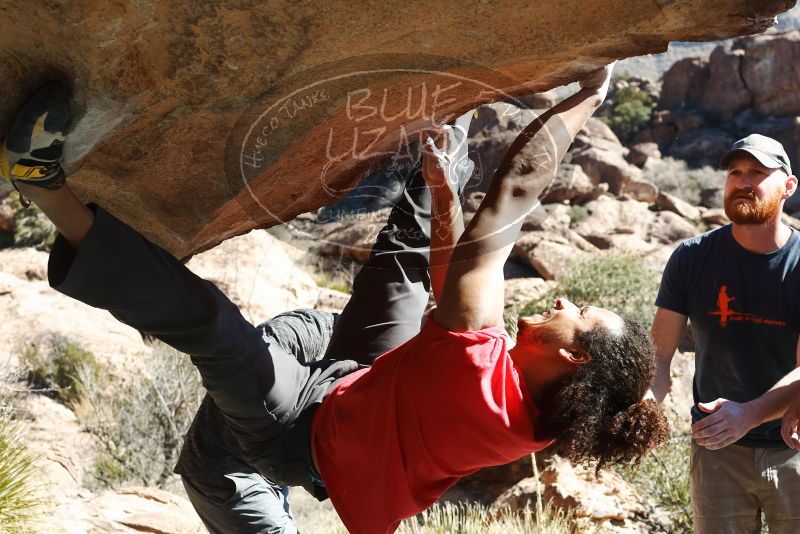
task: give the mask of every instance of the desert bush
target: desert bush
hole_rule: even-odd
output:
[[[643,171],[643,178],[652,182],[659,187],[659,190],[672,194],[696,206],[701,204],[700,194],[703,189],[723,186],[726,178],[726,172],[706,166],[699,169],[689,169],[685,162],[667,157],[659,161],[657,160],[647,166]]]
[[[41,250],[50,250],[55,236],[55,230],[54,226],[38,207],[32,204],[26,207],[22,205],[17,194],[12,194],[5,201],[13,211],[14,232],[10,243],[6,239],[5,246],[28,247],[35,247]]]
[[[78,379],[79,373],[86,376],[94,374],[96,382],[101,373],[101,369],[92,352],[86,350],[77,343],[63,336],[55,334],[47,334],[39,337],[22,352],[21,361],[26,371],[29,384],[36,388],[40,388],[53,393],[58,400],[68,405],[73,406],[80,402],[84,392],[83,387]]]
[[[672,533],[692,533],[693,525],[689,483],[690,435],[684,434],[675,434],[665,443],[646,456],[636,468],[617,466],[617,471],[636,487],[640,494],[648,497],[660,508],[668,511],[672,522]]]
[[[651,120],[653,109],[655,104],[650,96],[635,86],[626,84],[618,89],[618,84],[612,82],[609,93],[608,100],[611,104],[606,116],[601,116],[600,120],[607,124],[623,143],[629,143],[636,134],[647,126]]]
[[[302,259],[302,264],[312,275],[317,286],[321,288],[326,288],[346,293],[352,293],[352,287],[354,279],[359,269],[358,265],[352,262],[344,260],[330,258],[309,254]]]
[[[24,441],[20,425],[13,419],[11,409],[6,406],[0,406],[0,532],[33,532],[33,524],[42,509],[42,501],[36,484],[37,472],[35,457]]]
[[[202,399],[204,392],[199,374],[188,357],[161,343],[155,342],[149,355],[143,356],[142,368],[122,383],[110,388],[93,374],[79,376],[90,408],[79,416],[84,426],[99,439],[100,449],[94,460],[93,473],[98,485],[104,487],[117,487],[131,483],[171,489],[178,485],[178,479],[172,472],[186,432]]]
[[[517,309],[506,313],[509,318],[514,314],[525,316],[540,312],[552,306],[555,298],[564,296],[578,305],[592,305],[608,309],[648,325],[652,322],[655,297],[658,289],[659,279],[658,273],[646,265],[642,259],[632,256],[604,253],[594,255],[586,259],[578,260],[570,264],[566,275],[557,281],[557,286],[540,297]]]
[[[585,220],[589,217],[589,211],[583,206],[577,205],[573,205],[569,207],[570,223],[576,225]]]

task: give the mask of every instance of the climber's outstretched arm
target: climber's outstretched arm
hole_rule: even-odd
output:
[[[440,301],[450,257],[464,230],[464,224],[459,192],[471,175],[475,164],[468,158],[468,131],[473,111],[471,110],[456,120],[453,126],[446,124],[421,135],[423,150],[423,176],[431,194],[431,220],[429,269],[432,289],[436,302]]]
[[[473,330],[503,324],[504,279],[503,266],[517,238],[525,216],[539,205],[538,197],[555,176],[558,166],[574,138],[606,96],[613,65],[609,65],[583,80],[579,91],[540,115],[517,138],[508,150],[495,174],[490,188],[479,209],[453,251],[445,280],[442,297],[434,314],[436,321],[446,328],[455,331]]]

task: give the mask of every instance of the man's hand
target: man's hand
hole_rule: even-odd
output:
[[[781,431],[782,436],[787,445],[793,449],[800,451],[800,399],[792,404],[783,416]]]
[[[698,403],[699,409],[711,415],[697,422],[692,425],[692,437],[698,444],[711,450],[719,449],[739,440],[750,430],[758,424],[754,421],[753,415],[746,405],[725,399],[718,399],[708,403]]]
[[[446,124],[432,132],[436,140],[422,132],[421,137],[423,152],[423,177],[433,194],[452,192],[456,195],[460,194],[460,188],[471,174],[474,168],[474,163],[468,158],[468,147],[467,130],[473,111],[471,110],[457,119],[454,126]]]
[[[607,93],[616,61],[606,66],[595,71],[579,82],[581,88],[583,89],[596,91],[603,99]]]
[[[432,133],[437,137],[436,142],[431,136],[424,133],[423,156],[423,178],[433,193],[442,188],[452,188],[458,185],[458,175],[455,171],[456,156],[455,137],[453,128],[446,124]]]

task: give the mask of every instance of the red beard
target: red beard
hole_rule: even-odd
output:
[[[762,224],[776,217],[781,209],[782,194],[780,190],[776,190],[774,194],[765,198],[761,199],[755,197],[754,192],[750,191],[749,196],[746,192],[738,191],[734,192],[725,198],[724,206],[725,212],[728,217],[732,222],[737,224],[754,225]],[[750,202],[736,203],[739,198],[749,198]]]

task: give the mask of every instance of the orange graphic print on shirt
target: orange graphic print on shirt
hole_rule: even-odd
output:
[[[759,324],[778,326],[785,326],[787,322],[760,317],[746,312],[739,312],[731,309],[730,303],[736,299],[728,294],[726,285],[722,285],[718,294],[717,301],[717,310],[709,312],[709,315],[718,315],[721,327],[725,329],[729,321],[744,321]]]

